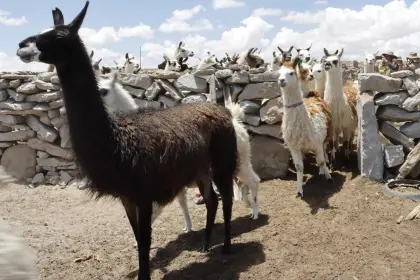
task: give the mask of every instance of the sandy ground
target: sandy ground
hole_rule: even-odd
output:
[[[418,239],[420,220],[406,221],[401,224],[396,223],[397,218],[410,212],[418,203],[402,199],[385,197],[382,193],[380,185],[356,176],[355,172],[333,172],[334,183],[327,183],[323,177],[316,176],[308,179],[305,188],[306,199],[295,198],[295,174],[291,172],[287,178],[262,183],[260,190],[261,215],[258,221],[249,220],[249,211],[241,204],[235,203],[232,227],[233,237],[233,254],[227,257],[222,256],[220,247],[223,239],[223,222],[220,205],[210,254],[203,254],[196,251],[201,244],[205,219],[205,207],[189,200],[194,232],[183,234],[184,221],[177,202],[169,205],[153,226],[153,249],[151,253],[152,279],[219,279],[223,280],[240,279],[288,279],[342,279],[356,280],[377,279],[420,279],[420,243]],[[137,268],[137,256],[134,247],[134,239],[122,206],[115,200],[92,201],[83,191],[77,189],[43,186],[33,189],[10,182],[4,176],[0,190],[0,213],[35,251],[38,259],[38,268],[44,280],[76,280],[135,279]],[[75,263],[76,258],[90,258]],[[317,170],[305,168],[313,175]],[[192,189],[189,198],[194,194]]]

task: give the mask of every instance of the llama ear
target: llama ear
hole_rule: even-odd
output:
[[[128,53],[126,53],[125,58],[128,59],[129,59]]]
[[[83,22],[86,15],[87,10],[89,5],[89,1],[86,1],[86,3],[84,7],[81,12],[77,15],[69,25],[70,30],[74,33],[77,33],[81,26]]]
[[[343,56],[344,48],[341,48],[340,52],[338,53],[338,57],[341,58],[342,54]],[[337,51],[338,51],[338,50],[337,49]]]
[[[276,54],[274,50],[273,52],[273,58],[277,57],[276,56]]]
[[[292,49],[293,51],[294,46],[291,46],[288,51],[288,53],[291,53]]]
[[[100,58],[97,62],[98,65],[102,60],[102,58]]]
[[[253,52],[254,48],[250,48],[247,53],[247,57],[248,56]]]
[[[277,47],[281,53],[282,55],[284,52],[279,46]]]
[[[262,53],[261,52],[261,50],[259,50],[258,54]]]
[[[307,50],[308,52],[311,48],[312,46],[312,42],[309,47],[308,46]]]
[[[327,57],[330,56],[330,55],[327,49],[325,48],[323,49],[324,53]]]
[[[379,52],[379,50],[376,50],[378,51],[374,53],[375,57]]]
[[[52,11],[54,26],[60,25],[64,25],[64,18],[62,13],[60,9],[56,8]]]

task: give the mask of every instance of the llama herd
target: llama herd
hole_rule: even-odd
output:
[[[244,117],[243,109],[226,95],[224,107],[210,102],[180,105],[173,108],[156,108],[140,109],[118,81],[118,72],[134,73],[137,67],[127,53],[124,66],[105,70],[99,67],[100,60],[93,62],[93,52],[88,54],[78,33],[90,4],[87,0],[84,9],[69,23],[65,25],[63,15],[57,7],[53,11],[54,27],[20,41],[17,54],[24,63],[36,61],[54,66],[61,83],[73,149],[82,173],[89,179],[88,189],[95,197],[112,196],[120,199],[125,209],[137,243],[139,265],[138,280],[150,280],[149,254],[151,245],[152,224],[165,205],[177,198],[185,219],[186,231],[191,231],[192,226],[186,201],[186,188],[197,186],[204,199],[207,212],[202,251],[208,251],[219,200],[213,188],[219,190],[223,206],[224,228],[223,253],[228,254],[231,248],[231,223],[233,199],[245,202],[252,210],[251,219],[258,219],[259,211],[258,191],[260,179],[252,167],[249,135],[242,122]],[[341,70],[342,49],[331,54],[324,48],[324,58],[318,61],[310,55],[311,46],[305,49],[296,49],[297,57],[292,56],[293,46],[286,52],[279,47],[280,54],[273,53],[273,63],[267,64],[256,48],[219,59],[208,52],[208,57],[201,60],[199,65],[211,64],[216,67],[227,67],[233,64],[247,65],[252,68],[266,67],[279,73],[278,83],[281,90],[284,108],[282,127],[284,141],[291,153],[297,172],[297,193],[303,197],[303,158],[305,153],[314,151],[320,172],[330,181],[329,155],[333,161],[339,146],[339,135],[343,134],[345,154],[349,156],[357,123],[355,108],[355,90],[352,84],[343,85]],[[166,70],[177,71],[192,70],[185,62],[195,54],[185,49],[184,43],[180,42],[173,56],[164,55],[164,60],[157,68]]]

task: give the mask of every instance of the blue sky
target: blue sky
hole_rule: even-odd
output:
[[[275,0],[236,0],[239,4],[230,6],[226,3],[235,0],[193,1],[189,0],[162,1],[92,0],[83,26],[86,30],[81,33],[89,49],[96,49],[96,58],[102,57],[104,64],[112,65],[114,59],[121,63],[126,52],[133,54],[138,61],[140,44],[144,47],[142,62],[150,67],[160,62],[163,52],[168,52],[181,40],[187,41],[186,47],[192,49],[201,57],[208,49],[220,56],[225,52],[241,51],[251,47],[263,48],[264,55],[268,61],[277,45],[285,46],[296,45],[303,47],[310,43],[314,43],[313,52],[319,55],[323,47],[337,48],[344,47],[349,58],[357,58],[364,55],[360,50],[377,51],[372,48],[391,48],[402,55],[420,45],[412,34],[420,31],[420,25],[409,21],[417,21],[416,13],[420,12],[420,0],[394,1],[385,0],[355,1],[330,0],[326,1],[306,0],[283,1]],[[67,24],[84,6],[85,0],[43,0],[31,5],[23,4],[24,1],[10,1],[2,0],[0,4],[0,31],[3,40],[0,46],[0,71],[6,67],[29,67],[16,62],[14,55],[19,41],[52,25],[51,9],[57,6],[62,10]],[[395,27],[388,27],[397,17],[403,20],[404,26],[394,23]],[[266,13],[256,13],[255,10],[265,8]],[[381,26],[386,26],[392,30],[384,31]],[[175,10],[179,10],[178,17],[173,14]],[[407,46],[402,45],[402,41],[408,41]],[[356,38],[345,38],[350,34]],[[166,22],[170,25],[162,26]],[[390,15],[392,11],[396,16]]]

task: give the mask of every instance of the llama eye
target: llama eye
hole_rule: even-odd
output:
[[[101,96],[103,97],[107,95],[108,93],[108,89],[104,88],[100,88],[99,91]]]
[[[182,50],[182,52],[185,52],[185,50]]]
[[[291,76],[293,76],[295,74],[292,72],[288,74]]]

